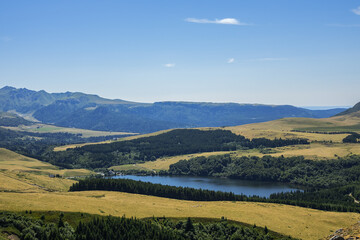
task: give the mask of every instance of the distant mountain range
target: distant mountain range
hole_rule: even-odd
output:
[[[268,121],[288,117],[326,118],[340,113],[346,110],[345,108],[338,108],[326,110],[312,110],[286,105],[236,104],[238,103],[208,103],[186,102],[168,102],[142,103],[132,102],[121,100],[112,100],[99,97],[100,96],[75,92],[55,93],[48,93],[44,91],[34,91],[23,88],[19,89],[11,87],[5,87],[0,90],[0,112],[14,112],[26,115],[31,116],[44,123],[54,124],[60,126],[81,128],[94,130],[113,131],[119,131],[145,133],[172,128],[209,127],[229,126]]]

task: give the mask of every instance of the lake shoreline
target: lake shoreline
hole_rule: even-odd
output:
[[[213,177],[186,176],[152,175],[116,175],[109,178],[116,179],[128,179],[159,184],[172,186],[183,187],[188,187],[198,189],[218,191],[227,192],[231,192],[235,194],[243,194],[247,196],[252,196],[254,195],[262,197],[270,197],[271,194],[275,193],[297,191],[304,191],[300,187],[285,183],[244,180],[227,178]]]

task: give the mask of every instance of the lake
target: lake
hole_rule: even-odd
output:
[[[231,179],[226,178],[204,177],[182,176],[144,176],[126,175],[121,176],[115,176],[111,178],[116,178],[129,179],[160,184],[174,186],[183,187],[187,187],[199,189],[204,189],[218,191],[228,192],[232,192],[236,194],[244,194],[249,196],[253,195],[257,195],[263,197],[269,197],[273,193],[294,191],[299,190],[295,187],[288,184],[282,183],[266,182],[254,181]]]

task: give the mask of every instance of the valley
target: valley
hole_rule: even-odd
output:
[[[355,0],[291,1],[246,0],[210,1],[205,0],[157,1],[30,1],[0,1],[0,240],[314,240],[360,240],[360,44],[360,2]]]
[[[335,233],[337,229],[353,226],[360,218],[360,208],[349,195],[359,199],[360,190],[356,184],[358,180],[358,157],[360,153],[360,144],[343,142],[346,137],[354,133],[360,133],[358,112],[352,112],[348,114],[321,119],[303,118],[284,118],[272,121],[227,127],[206,127],[181,129],[177,128],[144,134],[136,134],[128,132],[112,132],[70,128],[38,123],[29,123],[20,118],[7,116],[3,120],[9,126],[1,127],[2,138],[0,152],[0,210],[13,212],[21,214],[25,211],[44,212],[54,211],[72,214],[78,212],[103,216],[147,218],[155,217],[207,219],[212,222],[223,217],[230,220],[269,229],[278,233],[300,239],[320,239]],[[73,185],[87,177],[99,178],[101,174],[108,174],[109,170],[124,174],[161,175],[170,177],[193,178],[199,183],[207,178],[230,178],[235,186],[244,180],[266,187],[265,181],[282,184],[294,184],[304,193],[290,194],[262,195],[258,197],[245,197],[241,200],[201,201],[176,199],[148,194],[142,194],[123,191],[104,190],[68,191]],[[221,186],[213,190],[233,191]],[[248,196],[255,191],[250,189]],[[160,177],[160,183],[166,184]],[[325,197],[329,194],[333,197]]]

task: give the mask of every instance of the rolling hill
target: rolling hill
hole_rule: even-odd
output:
[[[211,127],[230,126],[253,123],[263,122],[288,117],[296,117],[319,118],[329,117],[344,111],[342,108],[326,110],[312,110],[286,105],[270,105],[226,103],[170,102],[140,103],[132,102],[121,100],[112,100],[99,97],[100,96],[74,92],[58,93],[48,93],[44,91],[34,91],[23,88],[19,89],[11,87],[5,87],[0,90],[0,111],[6,112],[10,111],[33,117],[43,123],[52,124],[64,127],[71,127],[94,130],[126,132],[148,133],[173,128]]]
[[[66,169],[60,170],[59,168],[48,163],[42,162],[36,159],[24,156],[3,148],[0,148],[0,182],[5,184],[1,184],[0,188],[0,192],[33,192],[56,191],[67,191],[69,187],[75,181],[62,178],[50,178],[49,175],[60,175],[64,177],[85,176],[92,174],[91,171],[84,169],[74,169],[70,170]]]
[[[342,112],[337,114],[336,116],[340,116],[347,115],[352,113],[356,113],[360,115],[360,102],[356,104],[353,107],[346,110]]]

